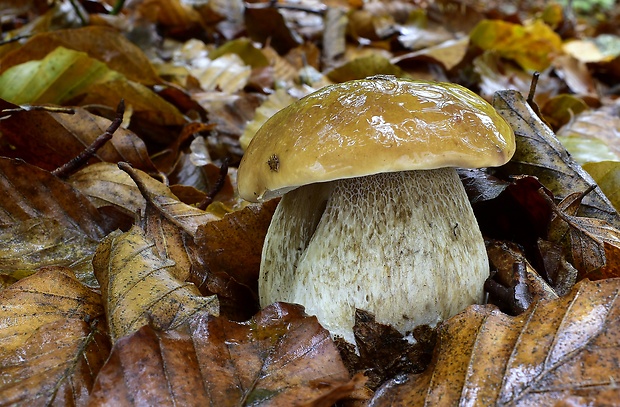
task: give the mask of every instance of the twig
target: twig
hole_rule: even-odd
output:
[[[76,157],[60,167],[51,172],[52,174],[59,178],[65,178],[73,174],[80,168],[108,141],[112,138],[115,131],[119,128],[122,123],[125,110],[124,100],[121,99],[120,103],[118,104],[115,118],[105,132],[98,137],[84,150]]]
[[[14,37],[9,39],[3,40],[0,41],[0,46],[8,44],[19,41],[23,39],[26,39],[31,37],[33,35],[29,34],[27,35],[23,35]]]
[[[220,191],[223,187],[228,173],[228,169],[229,159],[227,156],[224,160],[220,168],[219,176],[215,184],[206,196],[204,200],[197,206],[199,209],[204,210],[212,203],[215,197]]]
[[[22,105],[17,108],[7,109],[0,110],[0,118],[7,116],[9,116],[13,113],[28,111],[44,111],[52,113],[56,113],[75,114],[75,110],[72,108],[57,106],[30,105],[29,105]]]
[[[527,99],[528,104],[532,104],[533,102],[540,74],[540,73],[536,71],[536,72],[533,73],[528,96]]]

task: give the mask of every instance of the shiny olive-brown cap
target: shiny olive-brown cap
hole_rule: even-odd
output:
[[[303,185],[386,172],[435,169],[445,167],[479,168],[503,165],[511,158],[515,150],[515,138],[511,128],[489,103],[468,89],[456,84],[411,80],[382,75],[325,87],[301,99],[278,112],[262,126],[251,141],[239,167],[238,186],[241,197],[251,201],[266,200]]]

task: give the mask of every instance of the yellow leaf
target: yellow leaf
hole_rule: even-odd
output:
[[[521,25],[499,20],[483,20],[470,32],[470,39],[472,43],[485,50],[492,50],[499,53],[502,57],[513,60],[526,70],[532,70],[543,71],[550,65],[552,56],[561,52],[562,42],[560,36],[554,32],[551,28],[541,21],[537,20],[527,25]]]
[[[206,312],[213,315],[219,315],[219,304],[216,296],[203,297],[194,284],[180,281],[173,276],[174,262],[157,256],[153,242],[148,241],[140,227],[134,226],[128,233],[114,232],[104,239],[98,249],[93,260],[93,266],[100,285],[111,338],[114,342],[120,338],[134,332],[144,325],[151,324],[157,329],[173,329],[181,325],[198,312]]]

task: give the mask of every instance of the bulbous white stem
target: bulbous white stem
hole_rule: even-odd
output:
[[[434,170],[387,173],[304,186],[286,194],[277,207],[264,244],[259,284],[259,294],[262,307],[277,301],[302,304],[333,335],[355,343],[352,331],[355,307],[374,313],[378,322],[390,324],[403,334],[421,324],[434,324],[459,312],[467,306],[483,301],[483,285],[490,272],[483,239],[464,189],[454,168]]]

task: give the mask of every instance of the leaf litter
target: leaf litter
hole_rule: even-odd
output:
[[[611,404],[617,399],[617,283],[619,255],[617,99],[618,55],[610,44],[619,37],[620,14],[601,0],[589,13],[535,1],[513,6],[494,1],[483,4],[455,0],[379,2],[329,1],[272,2],[210,1],[199,5],[173,0],[134,2],[112,13],[104,2],[58,2],[46,4],[8,0],[0,47],[0,144],[0,336],[8,347],[0,347],[0,404],[132,404],[131,400],[153,404],[214,402],[219,405],[413,405],[442,402],[478,405]],[[259,311],[256,291],[262,243],[277,201],[251,206],[236,195],[236,167],[255,130],[281,107],[327,84],[377,74],[388,74],[461,83],[489,99],[517,132],[518,153],[506,167],[460,172],[486,240],[493,276],[486,282],[490,305],[473,306],[435,328],[423,327],[405,337],[359,309],[356,322],[357,351],[336,344],[314,319],[292,304],[275,304]],[[121,98],[127,102],[121,124],[110,141],[87,159],[86,166],[63,181],[52,172],[74,158],[108,128]],[[525,99],[534,69],[541,70],[538,89],[529,101]]]

